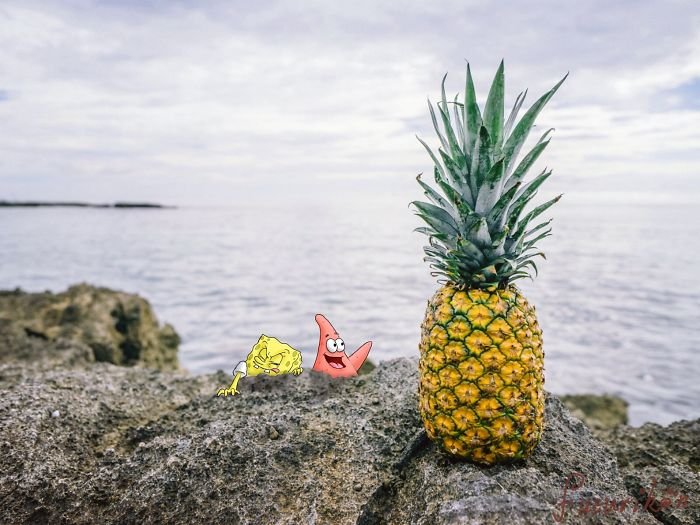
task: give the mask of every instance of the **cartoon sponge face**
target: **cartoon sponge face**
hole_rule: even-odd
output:
[[[246,358],[247,375],[254,376],[264,374],[275,376],[290,373],[297,375],[301,373],[302,354],[299,351],[273,337],[269,337],[265,335],[261,335],[258,341]]]

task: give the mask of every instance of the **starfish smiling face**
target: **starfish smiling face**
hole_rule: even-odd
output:
[[[316,360],[312,370],[325,373],[335,377],[348,377],[357,375],[357,370],[350,361],[345,351],[345,344],[331,324],[323,315],[318,314],[315,319],[319,326],[320,332],[318,351]]]
[[[345,348],[344,341],[340,338],[335,339],[331,338],[330,333],[326,341],[326,350],[328,351],[323,353],[323,357],[330,367],[339,370],[347,367],[350,364],[344,351]]]

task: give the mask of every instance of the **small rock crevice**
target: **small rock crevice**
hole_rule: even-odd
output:
[[[42,332],[34,329],[30,327],[24,327],[24,332],[28,337],[32,337],[40,339],[45,341],[49,338]]]
[[[396,462],[392,465],[389,476],[374,490],[368,500],[361,508],[356,525],[382,525],[386,523],[385,518],[394,504],[399,487],[405,482],[404,470],[411,460],[416,457],[431,443],[424,429],[420,429],[404,449]]]

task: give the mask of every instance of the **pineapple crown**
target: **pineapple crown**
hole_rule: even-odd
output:
[[[511,281],[538,273],[533,257],[545,255],[534,244],[551,234],[550,220],[531,226],[532,221],[560,199],[560,195],[534,208],[523,216],[523,212],[542,184],[552,173],[546,169],[529,182],[524,182],[527,172],[549,143],[549,135],[553,128],[546,131],[531,150],[516,164],[516,159],[539,113],[564,81],[569,73],[531,106],[516,124],[516,119],[528,90],[519,93],[509,117],[504,123],[504,64],[502,60],[492,83],[482,115],[477,103],[470,67],[467,63],[466,83],[463,101],[456,95],[450,111],[445,92],[445,76],[442,81],[442,99],[434,106],[427,100],[433,124],[441,145],[437,156],[428,145],[418,137],[434,162],[434,178],[437,189],[425,183],[418,174],[417,180],[429,202],[415,201],[411,203],[428,226],[415,229],[429,237],[429,245],[423,247],[434,276],[441,276],[451,282],[471,288],[505,287]],[[442,124],[441,130],[435,108]]]

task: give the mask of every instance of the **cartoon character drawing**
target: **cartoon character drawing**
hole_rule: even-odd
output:
[[[272,376],[276,376],[290,373],[296,376],[302,373],[303,369],[301,368],[302,356],[299,351],[273,337],[269,337],[263,334],[259,339],[244,361],[240,362],[233,371],[234,378],[229,388],[218,389],[217,396],[235,395],[239,393],[237,387],[239,382],[242,377],[266,374]]]
[[[346,355],[344,342],[328,320],[322,314],[316,314],[315,319],[318,324],[320,329],[320,333],[317,357],[313,366],[313,370],[328,374],[334,377],[347,377],[356,376],[358,371],[365,361],[372,346],[371,340],[365,343],[351,355]]]

